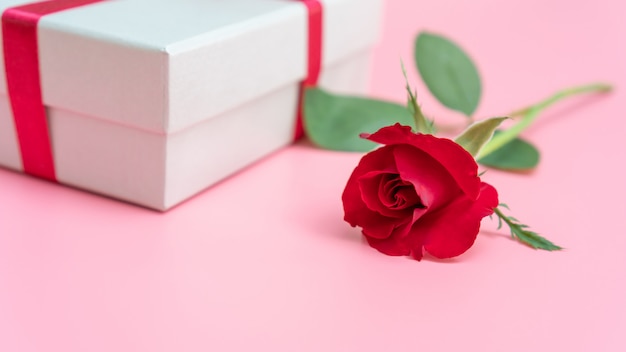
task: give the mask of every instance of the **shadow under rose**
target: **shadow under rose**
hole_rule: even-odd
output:
[[[464,253],[456,257],[443,259],[437,258],[425,251],[424,256],[422,260],[432,262],[447,264],[457,264],[471,261],[481,256],[481,254],[489,249],[489,243],[476,243]],[[511,237],[508,233],[495,231],[496,230],[482,230],[478,233],[477,242],[481,241],[481,237],[493,239],[499,238],[508,240],[517,243],[517,241]]]
[[[438,263],[445,264],[460,264],[470,262],[480,256],[480,252],[482,252],[481,248],[480,248],[475,245],[470,248],[464,253],[456,257],[450,258],[445,258],[443,259],[435,257],[428,253],[429,252],[424,251],[424,255],[422,261]]]
[[[347,223],[343,221],[343,213],[328,209],[325,211],[310,212],[306,217],[306,221],[299,221],[297,226],[304,226],[308,228],[308,232],[323,238],[340,241],[370,251],[378,255],[387,256],[369,245],[361,232],[361,229],[352,227]],[[508,232],[485,229],[479,232],[477,242],[469,250],[457,257],[443,259],[437,258],[424,251],[424,255],[421,261],[448,264],[459,264],[469,262],[478,258],[486,251],[490,250],[490,241],[484,241],[487,239],[504,239],[515,243],[519,242],[512,238]],[[415,260],[409,256],[398,256],[398,260]]]
[[[344,224],[344,229],[336,233],[333,237],[344,241],[348,241],[352,243],[356,246],[364,247],[376,254],[391,257],[396,257],[400,260],[404,260],[417,261],[410,256],[390,256],[381,252],[370,246],[359,228],[351,228],[348,224]],[[424,250],[422,261],[425,262],[431,262],[445,264],[459,264],[468,262],[480,257],[483,252],[487,250],[486,246],[480,246],[474,245],[467,251],[461,255],[456,257],[443,259],[435,257]],[[489,231],[488,237],[503,237],[516,242],[505,234]],[[479,236],[483,233],[481,232]]]
[[[297,220],[297,225],[307,232],[315,234],[315,236],[330,238],[357,243],[361,242],[363,236],[360,229],[351,227],[349,224],[343,221],[343,212],[339,209],[334,210],[328,207],[325,211],[315,211],[307,212],[306,216],[299,216]]]

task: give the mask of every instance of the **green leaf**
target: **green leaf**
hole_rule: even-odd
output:
[[[495,117],[476,122],[467,127],[460,135],[456,137],[455,142],[460,145],[473,156],[477,156],[484,145],[493,137],[494,133],[503,121],[507,119],[507,117]]]
[[[532,169],[538,165],[540,158],[539,151],[531,144],[518,137],[516,138],[484,157],[478,159],[478,162],[483,165],[504,170],[519,171]],[[502,133],[501,131],[496,131],[495,134]]]
[[[422,32],[417,36],[414,53],[418,70],[424,82],[430,91],[444,106],[463,113],[468,117],[472,115],[478,106],[481,94],[481,83],[478,70],[468,55],[464,53],[462,49],[452,42],[441,36],[432,33]]]
[[[391,125],[397,122],[404,125],[413,126],[413,119],[406,107],[395,103],[358,97],[332,94],[319,88],[308,88],[305,93],[304,104],[304,124],[307,134],[313,143],[323,148],[342,151],[356,151],[365,152],[374,149],[377,145],[370,141],[360,138],[360,133],[373,133],[383,127]]]

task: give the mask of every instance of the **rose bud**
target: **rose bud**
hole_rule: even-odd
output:
[[[451,140],[430,135],[413,133],[410,127],[397,125],[383,128],[373,134],[361,137],[384,145],[365,155],[351,175],[342,196],[345,215],[344,219],[353,227],[360,227],[370,246],[387,255],[402,256],[407,255],[421,261],[424,251],[437,258],[448,258],[457,256],[468,250],[473,244],[479,231],[482,218],[491,215],[498,204],[498,194],[492,186],[479,180],[477,163],[472,156],[459,145]]]

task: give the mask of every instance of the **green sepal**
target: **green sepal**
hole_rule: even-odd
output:
[[[501,227],[503,222],[506,223],[509,228],[513,238],[535,249],[539,249],[549,251],[555,251],[562,250],[563,248],[553,243],[547,239],[541,236],[537,233],[530,230],[528,225],[520,223],[520,221],[513,217],[504,215],[500,209],[496,208],[495,207],[494,212],[497,216],[499,221],[498,228],[499,230]]]
[[[516,226],[510,227],[511,233],[513,237],[518,239],[518,240],[535,249],[539,249],[549,251],[555,251],[562,250],[562,247],[558,246],[553,243],[535,232],[531,231],[524,227],[523,225]]]
[[[468,55],[456,44],[442,36],[432,33],[422,32],[416,38],[414,50],[414,56],[417,67],[422,79],[429,90],[441,104],[453,110],[459,111],[469,117],[475,112],[480,100],[482,89],[480,77],[477,68]]]
[[[399,123],[404,125],[413,126],[413,119],[409,111],[405,106],[391,102],[346,95],[333,94],[319,88],[307,88],[304,97],[304,126],[307,134],[313,143],[320,147],[331,150],[365,152],[370,151],[378,145],[360,137],[360,133],[373,133],[383,127]]]
[[[507,119],[507,117],[495,117],[475,122],[467,127],[460,135],[455,138],[455,142],[460,145],[473,156],[476,157],[484,145],[493,137],[494,133],[501,123]]]
[[[428,134],[434,134],[433,122],[426,119],[426,118],[421,110],[421,108],[417,102],[417,93],[413,91],[409,83],[408,77],[403,62],[401,66],[404,78],[405,78],[405,88],[407,92],[407,107],[409,111],[413,117],[414,123],[416,127],[416,132]]]

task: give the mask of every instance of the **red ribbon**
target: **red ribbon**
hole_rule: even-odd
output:
[[[23,169],[26,173],[52,181],[56,181],[52,150],[45,108],[42,99],[38,52],[37,26],[40,19],[45,15],[101,1],[104,0],[57,0],[34,3],[7,9],[2,15],[3,43],[7,86],[9,98],[11,105],[22,158]]]
[[[296,140],[304,137],[303,114],[303,107],[304,90],[308,87],[317,85],[321,69],[322,57],[322,43],[323,39],[322,28],[322,22],[323,16],[322,5],[319,0],[300,0],[306,5],[308,12],[308,64],[307,75],[304,81],[301,83],[298,104],[295,138]]]

